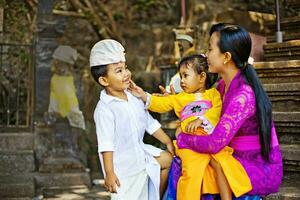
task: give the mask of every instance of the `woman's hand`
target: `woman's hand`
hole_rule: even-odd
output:
[[[107,172],[105,179],[104,186],[107,190],[108,191],[112,193],[117,193],[117,186],[120,187],[120,183],[115,173],[113,172],[109,172],[108,174]]]
[[[202,127],[203,120],[202,120],[198,118],[194,120],[189,123],[188,124],[186,127],[186,132],[188,133],[192,133],[196,132],[197,129],[201,127]]]
[[[138,98],[141,98],[145,103],[147,99],[147,96],[145,92],[142,88],[138,86],[131,80],[130,81],[130,85],[128,89],[132,94]]]

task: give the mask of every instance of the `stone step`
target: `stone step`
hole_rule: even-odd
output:
[[[90,187],[91,186],[91,182],[89,174],[86,172],[82,172],[78,173],[38,173],[35,178],[36,178],[36,185],[38,189],[42,189],[46,188],[57,187],[74,186],[83,185]]]
[[[296,82],[300,82],[300,60],[286,60],[288,61],[283,61],[263,62],[255,62],[254,65],[256,71],[262,83],[274,83],[278,84],[279,83]]]
[[[279,192],[278,193],[272,194],[264,198],[264,200],[299,200],[300,198],[300,192],[299,187],[295,187],[297,186],[293,187],[281,187]]]
[[[9,174],[11,175],[0,175],[0,199],[26,199],[34,197],[35,193],[35,188],[34,175],[32,174],[21,174],[17,175],[13,174]]]
[[[289,60],[300,60],[300,40],[293,40],[289,41],[280,43],[271,43],[264,45],[264,51],[265,55],[264,56],[266,61],[270,61]]]
[[[101,200],[111,200],[110,195],[105,189],[102,185],[95,185],[91,188],[88,188],[85,186],[62,187],[53,187],[44,189],[43,193],[43,197],[48,200],[66,199],[87,200],[96,200],[94,199]]]
[[[300,39],[300,33],[298,32],[283,32],[285,31],[282,32],[283,36],[283,40],[284,42],[292,40],[296,40]],[[272,43],[276,42],[276,35],[274,30],[273,35],[268,35],[267,38],[267,43]]]
[[[300,4],[299,0],[285,0],[285,1],[288,6],[289,7],[298,12],[298,16],[300,12]]]
[[[273,119],[275,123],[277,134],[281,143],[292,144],[300,144],[300,112],[273,112]]]
[[[299,16],[292,16],[294,17],[289,17],[281,18],[280,22],[280,26],[282,32],[283,31],[286,33],[299,33],[300,29],[300,20]],[[274,21],[272,21],[265,24],[265,25],[269,30],[274,33],[277,31],[276,26],[276,22]]]
[[[0,136],[0,151],[3,150],[11,150],[9,151],[18,150],[33,150],[34,146],[34,135],[31,133],[26,132],[22,132],[18,133],[19,132],[15,132],[11,133],[1,133]]]
[[[0,173],[26,173],[35,171],[35,163],[34,152],[31,150],[13,151],[9,151],[1,150],[0,153],[0,164],[1,162],[0,169]]]
[[[17,197],[13,198],[1,198],[1,200],[32,200],[35,198],[23,197]]]
[[[270,84],[263,84],[263,86],[267,93],[272,103],[273,111],[276,112],[300,112],[300,82],[295,82],[293,83],[282,83],[278,84],[274,83]]]
[[[295,161],[300,161],[300,144],[281,144],[280,147],[282,152],[282,156],[284,160]]]
[[[284,165],[284,170],[287,171],[295,172],[300,173],[300,144],[281,144],[280,147],[281,148]]]
[[[48,157],[50,158],[46,158],[40,166],[39,168],[39,172],[44,173],[63,173],[80,172],[84,172],[86,171],[86,167],[84,166],[82,162],[78,161],[80,160],[72,157]]]
[[[300,192],[299,187],[300,189],[300,173],[298,172],[288,171],[284,170],[283,174],[283,178],[282,183],[280,189],[278,193],[272,194],[263,199],[268,200],[273,200],[278,199],[282,200],[286,199],[290,199],[294,200],[295,199],[299,199]]]

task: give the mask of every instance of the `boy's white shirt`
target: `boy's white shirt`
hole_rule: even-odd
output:
[[[145,169],[151,181],[149,181],[149,199],[154,200],[159,199],[160,168],[159,164],[153,156],[159,156],[162,150],[150,145],[144,144],[143,137],[146,130],[150,134],[152,134],[161,127],[160,123],[152,117],[146,109],[143,101],[135,97],[129,92],[125,91],[128,101],[127,101],[108,95],[105,90],[101,90],[100,99],[96,107],[94,114],[94,121],[95,119],[99,155],[103,173],[105,174],[103,162],[103,158],[101,152],[109,151],[113,151],[113,160],[114,170],[117,176],[122,179],[131,176],[133,176]]]

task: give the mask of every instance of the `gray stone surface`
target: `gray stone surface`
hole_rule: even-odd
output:
[[[85,185],[89,187],[91,186],[91,182],[89,174],[85,172],[81,172],[83,173],[40,173],[35,177],[36,179],[36,184],[37,188],[41,188],[58,187],[72,186],[81,185]]]
[[[25,199],[34,197],[35,193],[34,176],[31,174],[25,174],[27,175],[21,174],[18,175],[12,174],[8,175],[0,175],[0,199],[9,198],[23,198]]]
[[[295,82],[297,83],[284,83],[278,84],[274,83],[270,84],[265,84],[263,85],[272,103],[274,113],[275,112],[300,112],[300,82]]]
[[[281,187],[279,192],[268,196],[269,197],[263,198],[266,200],[299,200],[300,198],[299,187]]]
[[[271,43],[264,45],[265,59],[265,60],[269,61],[290,60],[300,60],[300,40],[291,40],[289,41],[288,41],[280,43]]]
[[[283,153],[283,158],[287,160],[291,160],[300,161],[300,144],[282,144],[281,147],[281,149]]]
[[[278,85],[281,85],[277,83],[296,82],[300,82],[300,60],[284,60],[282,61],[274,61],[256,62],[255,61],[254,66],[262,83],[274,83]]]
[[[84,200],[110,200],[109,193],[104,190],[103,183],[100,185],[95,185],[91,188],[88,188],[84,186],[78,186],[66,188],[61,187],[59,188],[49,188],[44,190],[43,199],[48,200],[61,199],[65,200],[69,199]]]
[[[47,172],[48,173],[62,172],[60,173],[69,172],[83,172],[85,171],[85,167],[78,159],[70,157],[60,157],[62,158],[56,157],[50,157],[46,159],[45,159],[42,165],[40,166],[39,171],[39,172],[43,173]]]
[[[32,133],[20,132],[22,133],[0,133],[0,150],[32,150],[33,148],[34,142],[34,138]]]
[[[0,173],[26,173],[33,172],[35,169],[35,163],[34,154],[32,150],[14,151],[2,151],[4,150],[0,151],[0,164],[1,162],[0,169]]]

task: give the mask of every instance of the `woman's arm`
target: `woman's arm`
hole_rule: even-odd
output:
[[[229,99],[228,98],[229,103],[226,109],[220,119],[212,134],[205,136],[197,136],[180,133],[177,139],[177,144],[179,148],[186,148],[202,153],[208,153],[213,154],[219,152],[223,148],[230,143],[231,140],[238,131],[244,122],[250,117],[254,115],[256,111],[255,102],[255,97],[251,87],[245,84],[242,88],[239,88],[239,91],[235,94]]]

